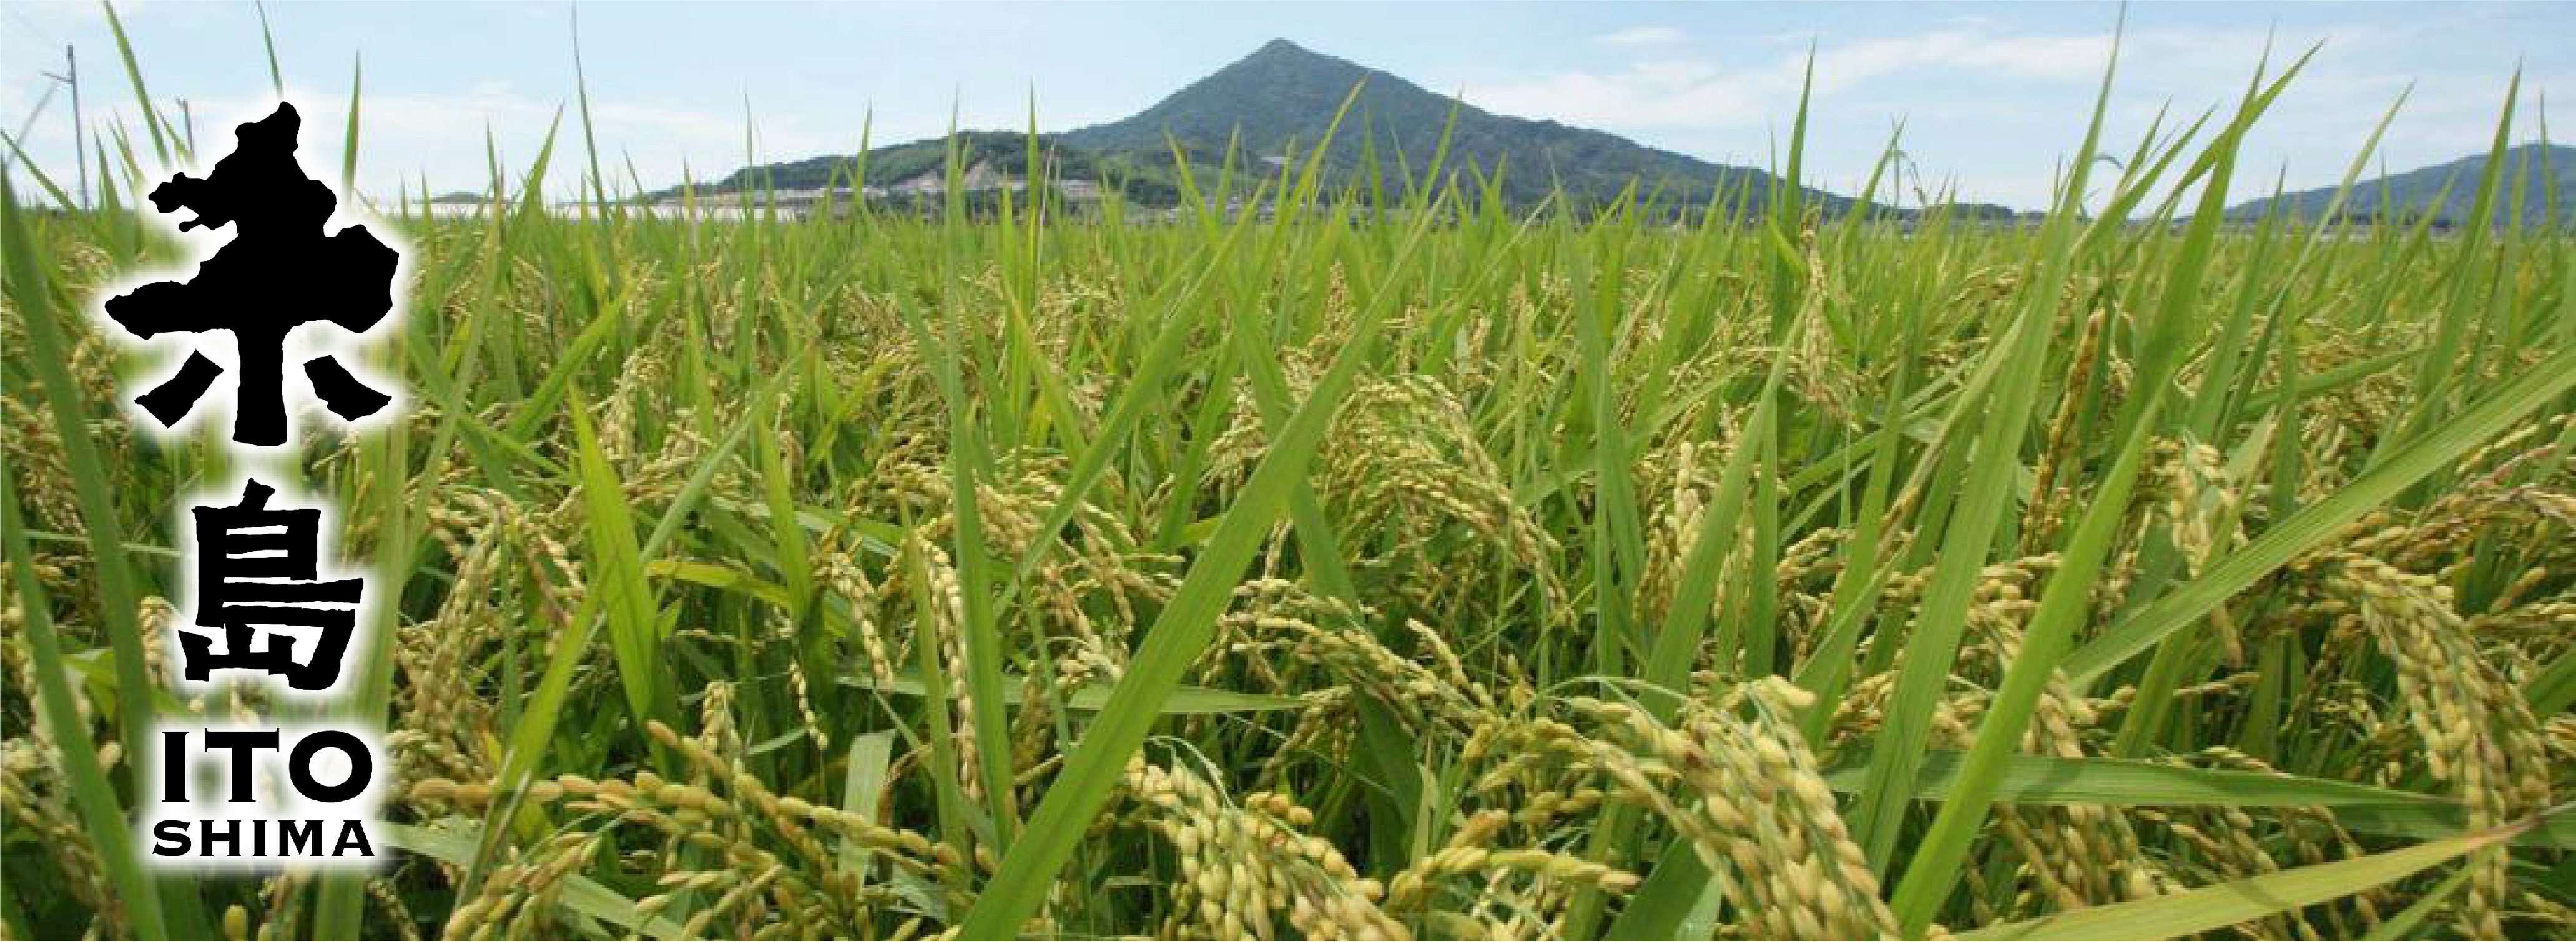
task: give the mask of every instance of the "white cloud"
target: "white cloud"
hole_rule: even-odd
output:
[[[1885,35],[1825,36],[1814,45],[1814,102],[1807,142],[1809,181],[1847,191],[1857,186],[1880,156],[1893,120],[1905,120],[1905,191],[1955,182],[1958,197],[2035,208],[2046,205],[2053,176],[2079,137],[2114,44],[2109,30],[2036,30],[1993,19],[1947,17],[1918,30]],[[2484,147],[2500,102],[2505,69],[2443,69],[2407,56],[2413,31],[2364,22],[2277,36],[2263,27],[2172,26],[2131,29],[2123,39],[2105,140],[2125,150],[2163,108],[2166,134],[2209,109],[2232,110],[2261,61],[2273,77],[2320,37],[2331,40],[2248,138],[2239,191],[2266,189],[2285,166],[2290,188],[2332,184],[2399,90],[2414,81],[2416,91],[2382,145],[2389,170],[2449,160]],[[1496,112],[1598,128],[1721,163],[1760,165],[1777,157],[1808,66],[1810,38],[1801,34],[1745,38],[1713,53],[1705,46],[1621,47],[1606,64],[1586,68],[1439,78],[1443,87],[1463,87],[1468,101]],[[2525,110],[2536,113],[2534,89],[2576,86],[2560,69],[2546,67],[2525,73]],[[2525,115],[2516,139],[2533,137],[2538,121]]]
[[[1771,110],[1769,93],[1777,88],[1775,77],[1756,70],[1728,70],[1707,62],[1638,62],[1614,72],[1575,71],[1467,88],[1467,101],[1504,114],[1558,119],[1579,126],[1621,129],[1734,127],[1759,123]]]
[[[1873,78],[1915,68],[1945,69],[2010,78],[2065,80],[2098,77],[2113,44],[2109,34],[2058,36],[1999,36],[1975,29],[1944,29],[1908,37],[1863,40],[1820,52],[1817,67],[1820,82],[1835,82],[1837,88]]]
[[[1754,125],[1785,110],[1782,100],[1795,101],[1808,62],[1804,49],[1759,63],[1736,65],[1709,59],[1642,58],[1612,70],[1580,70],[1469,86],[1469,99],[1494,110],[1613,128],[1720,128]],[[2100,74],[2112,45],[2109,34],[2005,35],[1977,26],[1956,26],[1908,36],[1851,40],[1819,48],[1815,54],[1815,88],[1821,98],[1904,73],[1946,73],[1948,77],[2053,82],[2094,79]],[[2145,48],[2162,57],[2219,50],[2232,54],[2245,46],[2240,37],[2131,37],[2132,55]],[[1631,35],[1655,32],[1678,34],[1678,30],[1643,28],[1600,37],[1601,42],[1633,47],[1645,44]]]
[[[416,196],[424,178],[433,191],[483,190],[492,182],[483,146],[488,131],[512,189],[521,185],[560,110],[546,182],[550,198],[571,198],[589,169],[577,105],[525,95],[503,82],[482,82],[457,91],[368,91],[360,115],[359,188],[367,199],[384,205],[400,193]],[[680,182],[684,163],[702,180],[727,173],[744,161],[745,117],[740,113],[595,98],[591,110],[601,169],[612,191],[654,188]],[[336,183],[347,119],[346,94],[290,83],[286,96],[297,104],[304,120],[298,158],[310,175]],[[271,96],[204,98],[193,102],[198,149],[208,159],[229,151],[231,127],[265,115],[276,103]],[[754,140],[761,160],[789,159],[848,149],[850,144],[814,131],[793,117],[759,119]],[[46,141],[68,152],[68,141]]]
[[[1594,37],[1593,41],[1600,44],[1621,47],[1649,47],[1676,44],[1685,41],[1688,37],[1686,32],[1678,28],[1665,26],[1645,26],[1624,29]]]

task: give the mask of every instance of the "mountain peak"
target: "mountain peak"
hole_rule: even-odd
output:
[[[1117,123],[1069,131],[1065,139],[1082,147],[1159,153],[1167,134],[1193,144],[1221,147],[1238,129],[1246,134],[1245,145],[1267,154],[1291,138],[1312,143],[1353,88],[1365,82],[1370,100],[1403,99],[1397,110],[1412,111],[1412,99],[1436,100],[1409,84],[1342,59],[1312,51],[1283,38],[1271,40],[1244,57],[1172,93],[1143,112]]]
[[[1233,65],[1238,66],[1255,64],[1281,68],[1310,68],[1321,67],[1360,71],[1368,71],[1353,63],[1311,49],[1284,38],[1275,38],[1262,45]]]
[[[1274,38],[1244,57],[1210,75],[1208,79],[1237,76],[1253,82],[1291,80],[1312,80],[1337,82],[1346,87],[1373,71],[1350,61],[1315,51],[1284,38]]]

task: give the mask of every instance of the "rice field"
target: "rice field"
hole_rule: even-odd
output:
[[[314,716],[246,689],[186,700],[167,692],[174,500],[229,472],[212,440],[165,448],[138,437],[119,408],[130,364],[84,311],[98,287],[175,252],[131,207],[176,141],[143,127],[95,211],[60,211],[61,193],[1,193],[0,550],[8,559],[0,717],[0,929],[9,937],[1104,938],[2567,938],[2576,923],[2576,373],[2576,243],[2546,220],[2500,220],[2501,160],[2457,230],[2281,218],[2222,224],[2217,210],[2260,191],[2235,158],[2283,78],[2275,71],[2229,109],[2116,142],[2074,115],[2058,212],[2032,228],[1819,213],[1797,201],[1506,207],[1470,171],[1433,167],[1388,198],[1297,163],[1189,169],[1187,206],[1271,205],[1155,223],[1035,205],[696,224],[605,209],[579,219],[504,203],[485,220],[439,220],[383,205],[414,243],[410,312],[376,364],[412,397],[408,419],[369,437],[310,436],[292,473],[341,508],[340,545],[387,595],[355,698],[327,715],[379,728],[394,762],[383,830],[403,853],[379,873],[193,876],[139,865],[129,821],[155,717]]]

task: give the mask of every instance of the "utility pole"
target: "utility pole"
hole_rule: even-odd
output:
[[[81,110],[74,45],[65,44],[66,70],[59,74],[48,72],[42,73],[49,78],[68,86],[71,94],[74,123],[74,139],[79,176],[80,205],[84,207],[90,205],[88,174],[85,143],[86,139],[85,125]]]
[[[66,82],[70,87],[75,127],[76,160],[80,163],[79,180],[82,207],[92,206],[86,154],[86,144],[87,132],[78,83],[76,60],[76,47],[68,43],[65,47],[66,63]]]

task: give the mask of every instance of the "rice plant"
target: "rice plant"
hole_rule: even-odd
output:
[[[0,778],[0,929],[10,937],[1463,938],[2567,937],[2576,915],[2576,459],[2576,243],[2548,221],[2496,222],[2505,161],[2489,161],[2473,218],[2453,232],[2325,217],[2226,223],[2239,144],[2297,68],[2261,77],[2232,109],[2113,143],[2096,108],[2044,223],[2018,228],[1756,201],[1510,207],[1476,168],[1442,167],[1398,193],[1335,178],[1314,161],[1177,166],[1188,208],[1171,222],[1067,214],[1038,186],[997,203],[722,222],[541,210],[546,153],[473,221],[389,202],[418,257],[409,315],[377,366],[413,395],[408,421],[383,434],[302,442],[301,483],[345,508],[341,544],[394,596],[350,716],[386,732],[399,862],[375,874],[182,875],[143,869],[131,844],[143,739],[156,716],[296,715],[252,689],[179,700],[158,683],[176,561],[169,502],[224,470],[219,449],[143,441],[117,407],[128,365],[82,312],[98,285],[174,253],[131,208],[159,166],[132,145],[92,210],[53,193],[1,193],[0,550],[7,558]],[[175,148],[131,68],[151,150]]]

